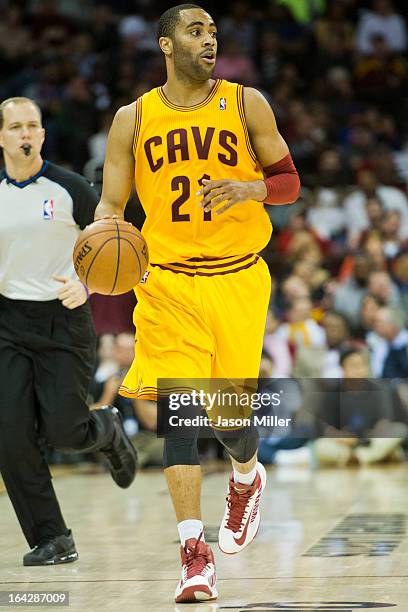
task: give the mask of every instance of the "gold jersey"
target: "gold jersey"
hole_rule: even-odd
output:
[[[262,202],[246,201],[233,206],[220,216],[213,211],[206,212],[198,205],[203,196],[197,196],[203,179],[249,181],[263,179],[263,174],[250,143],[244,112],[243,86],[223,80],[217,80],[207,98],[200,103],[190,107],[176,106],[167,99],[161,87],[153,89],[137,100],[134,146],[136,188],[146,215],[142,232],[148,244],[151,263],[161,264],[183,261],[194,258],[225,258],[259,252],[269,241],[272,229],[269,217]]]

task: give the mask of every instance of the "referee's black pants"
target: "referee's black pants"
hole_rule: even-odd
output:
[[[88,304],[72,310],[66,309],[59,300],[42,302],[11,300],[0,295],[0,470],[9,496],[25,536],[31,548],[35,547],[42,537],[65,534],[67,530],[54,490],[49,469],[41,452],[39,442],[41,438],[56,449],[74,452],[92,451],[109,446],[114,434],[112,418],[104,411],[89,411],[86,401],[95,359],[95,334]]]

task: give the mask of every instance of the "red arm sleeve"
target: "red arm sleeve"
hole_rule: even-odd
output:
[[[296,201],[299,195],[300,189],[300,181],[298,173],[295,167],[290,152],[286,156],[279,161],[263,169],[266,178],[264,180],[267,190],[267,196],[264,202],[268,204],[281,204],[292,203]]]

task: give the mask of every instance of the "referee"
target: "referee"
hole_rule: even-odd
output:
[[[29,98],[9,98],[0,105],[0,145],[3,149],[5,168],[0,177],[0,469],[9,496],[31,551],[24,556],[23,565],[46,565],[76,561],[78,557],[71,531],[66,527],[53,486],[49,469],[40,450],[41,439],[57,449],[72,452],[101,451],[107,458],[113,479],[122,488],[128,487],[135,477],[137,460],[135,452],[125,433],[117,408],[107,407],[90,412],[86,400],[95,358],[95,337],[86,289],[76,277],[72,262],[72,250],[80,230],[93,221],[98,195],[81,176],[42,159],[41,153],[45,132],[42,126],[40,108]]]

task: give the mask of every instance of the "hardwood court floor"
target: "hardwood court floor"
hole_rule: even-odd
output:
[[[262,510],[262,526],[254,544],[237,556],[224,556],[213,543],[217,563],[219,596],[217,603],[177,606],[173,603],[173,594],[179,575],[177,533],[163,475],[159,472],[141,472],[130,490],[123,491],[114,486],[108,475],[73,474],[54,480],[68,525],[73,529],[80,557],[77,563],[45,568],[23,568],[20,559],[27,549],[6,495],[0,495],[0,591],[47,591],[65,590],[70,592],[70,611],[91,612],[105,610],[127,612],[150,610],[208,612],[218,610],[303,610],[346,611],[376,609],[408,611],[408,545],[405,530],[405,519],[408,512],[408,488],[407,465],[392,467],[311,471],[307,468],[283,467],[270,470]],[[213,539],[223,511],[228,472],[223,469],[204,478],[203,507],[208,539]],[[28,610],[34,608],[26,606],[17,609]]]

